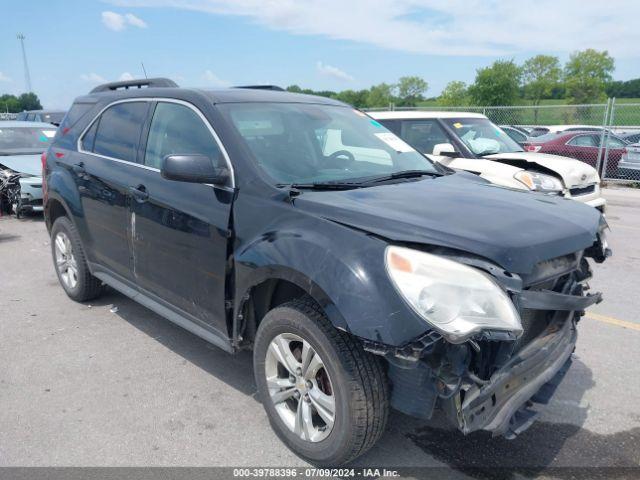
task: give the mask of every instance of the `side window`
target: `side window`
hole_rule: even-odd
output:
[[[608,140],[608,144],[609,148],[623,148],[626,144],[622,141],[619,139],[615,137],[609,137]]]
[[[34,121],[35,119],[35,114],[28,114],[26,118],[27,121]]]
[[[111,106],[102,113],[99,120],[92,151],[97,154],[131,162],[136,162],[136,158],[140,137],[148,106],[147,102],[126,102]]]
[[[451,143],[450,139],[436,120],[406,120],[402,122],[400,135],[403,140],[412,146],[417,150],[423,153],[432,154],[434,149],[435,145],[445,143]]]
[[[159,102],[156,107],[150,127],[144,160],[145,165],[156,168],[161,168],[162,160],[165,156],[173,154],[200,154],[208,156],[215,164],[223,162],[222,154],[212,134],[201,118],[190,108],[180,104],[164,102]]]
[[[589,147],[593,147],[597,146],[593,136],[589,135],[580,135],[582,136],[577,136],[571,139],[567,144],[574,146]]]
[[[99,118],[92,125],[89,129],[84,135],[81,142],[82,147],[83,151],[92,152],[94,148],[95,136],[97,128],[99,123]]]
[[[394,133],[399,136],[401,136],[401,121],[397,120],[389,120],[385,119],[383,120],[378,120],[378,122],[385,126],[388,129]]]
[[[518,131],[514,129],[509,129],[504,131],[514,140],[519,143],[525,142],[527,138],[525,135]]]

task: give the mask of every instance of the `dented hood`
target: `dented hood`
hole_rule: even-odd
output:
[[[23,173],[36,176],[40,176],[42,173],[42,166],[40,158],[40,155],[2,155],[0,158],[0,169],[3,166],[9,168],[14,171],[19,173]]]
[[[494,160],[506,163],[513,162],[526,162],[539,165],[557,173],[562,177],[564,185],[568,188],[588,184],[599,183],[599,177],[596,170],[586,163],[570,158],[560,156],[541,153],[527,152],[516,152],[512,153],[504,153],[487,155],[482,158]]]
[[[475,254],[491,260],[509,272],[524,274],[530,273],[538,262],[582,250],[595,243],[601,214],[595,209],[569,199],[509,189],[486,183],[468,173],[457,173],[440,177],[341,191],[306,191],[295,199],[295,206],[314,215],[383,237],[391,241],[443,246]]]

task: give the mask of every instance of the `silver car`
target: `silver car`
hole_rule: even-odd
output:
[[[49,123],[17,121],[0,121],[0,208],[7,212],[12,212],[18,216],[25,212],[38,212],[43,210],[42,201],[41,154],[46,151],[56,132],[56,128]]]

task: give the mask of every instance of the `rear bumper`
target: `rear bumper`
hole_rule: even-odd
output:
[[[495,435],[501,435],[512,438],[530,426],[537,416],[537,412],[531,409],[535,403],[546,404],[569,367],[571,354],[576,344],[577,334],[572,312],[557,312],[554,319],[543,333],[510,359],[508,363],[493,375],[487,384],[480,386],[474,386],[465,393],[464,401],[456,407],[460,431],[466,434],[479,430],[491,431]]]

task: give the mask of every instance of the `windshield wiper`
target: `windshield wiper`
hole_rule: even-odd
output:
[[[286,187],[291,189],[328,190],[342,190],[360,188],[387,181],[396,179],[413,178],[418,178],[424,176],[440,177],[443,173],[427,170],[405,170],[385,175],[365,178],[361,180],[341,181],[332,181],[305,183],[277,184],[276,186],[281,188]]]
[[[314,182],[312,183],[301,183],[281,184],[277,184],[277,187],[283,188],[284,187],[292,189],[309,190],[342,190],[354,188],[358,188],[362,185],[360,183],[352,182]]]
[[[425,170],[405,170],[403,171],[395,172],[387,175],[379,176],[359,183],[364,184],[378,183],[396,179],[413,178],[418,178],[424,176],[438,177],[443,175],[443,173],[435,171]]]

